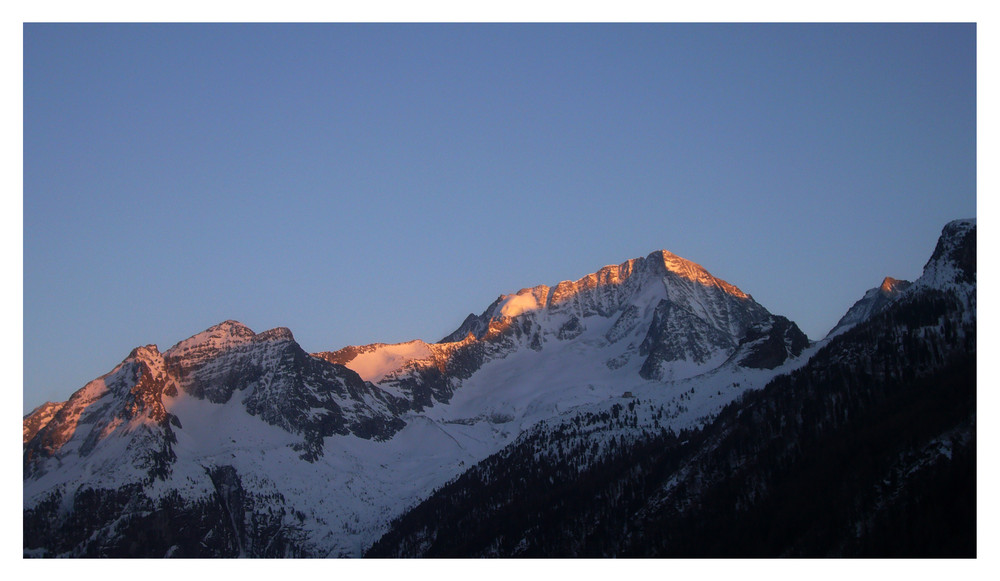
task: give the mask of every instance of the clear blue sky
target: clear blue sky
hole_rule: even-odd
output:
[[[976,29],[969,25],[28,25],[24,29],[24,411],[46,400],[61,400],[118,363],[136,344],[157,343],[161,350],[224,319],[238,319],[258,331],[288,326],[307,351],[380,341],[438,340],[504,292],[570,279],[665,247],[747,291],[772,312],[790,317],[813,339],[821,338],[856,299],[887,276],[917,278],[945,222],[976,215]]]

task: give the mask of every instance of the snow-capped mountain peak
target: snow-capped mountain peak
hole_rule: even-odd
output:
[[[250,328],[237,321],[227,320],[179,342],[164,353],[167,357],[176,358],[198,352],[215,352],[241,345],[253,340],[256,335]]]
[[[645,309],[650,315],[658,300],[666,299],[699,312],[701,316],[711,318],[721,316],[726,319],[728,307],[711,314],[705,310],[706,306],[720,301],[728,306],[743,304],[761,318],[766,311],[748,295],[735,286],[710,274],[704,267],[664,250],[658,250],[642,258],[635,258],[616,265],[608,265],[575,281],[561,281],[553,287],[545,285],[524,288],[515,293],[502,295],[479,316],[470,315],[457,330],[445,337],[442,342],[460,341],[470,334],[480,338],[499,320],[545,311],[552,315],[568,314],[583,318],[594,316],[609,317],[632,306]],[[727,332],[741,334],[746,325],[728,320],[722,323]]]
[[[966,292],[975,287],[976,277],[976,229],[977,221],[973,218],[952,221],[945,225],[932,255],[924,267],[923,273],[914,284],[920,287],[929,287]]]
[[[347,366],[393,395],[409,400],[415,410],[449,402],[465,382],[480,383],[479,370],[498,360],[528,358],[532,368],[563,364],[581,357],[580,367],[590,369],[590,377],[608,376],[607,381],[614,385],[632,376],[647,380],[684,378],[708,372],[726,362],[740,349],[736,364],[752,368],[763,362],[770,368],[800,353],[807,340],[793,323],[777,324],[770,313],[740,289],[714,276],[696,263],[662,250],[615,265],[608,265],[577,280],[530,287],[498,297],[480,316],[470,315],[457,330],[435,345],[422,342],[352,346],[333,352],[316,353],[322,359]],[[522,403],[512,404],[514,410],[523,407]]]
[[[707,287],[715,287],[730,295],[742,299],[749,299],[748,295],[735,286],[713,276],[703,267],[698,264],[680,257],[666,250],[661,250],[650,255],[647,260],[657,258],[661,259],[667,271],[678,276]]]

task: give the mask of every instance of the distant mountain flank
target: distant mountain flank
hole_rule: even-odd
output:
[[[890,305],[912,284],[910,281],[898,280],[887,276],[880,286],[867,291],[863,297],[853,305],[828,334],[828,338],[834,336],[886,309]]]

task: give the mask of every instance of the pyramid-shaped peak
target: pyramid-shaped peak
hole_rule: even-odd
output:
[[[235,320],[226,320],[184,340],[179,342],[164,353],[165,356],[171,357],[179,355],[191,350],[216,349],[223,349],[254,340],[255,334],[249,327]]]
[[[656,251],[650,254],[646,259],[662,263],[667,270],[675,273],[695,272],[707,274],[707,270],[700,265],[677,255],[665,249]]]
[[[231,335],[246,335],[253,336],[254,334],[252,330],[241,322],[234,320],[226,320],[208,328],[205,332],[230,334]]]
[[[733,299],[754,309],[766,310],[756,304],[752,297],[733,285],[712,275],[702,266],[666,250],[657,250],[644,257],[634,258],[619,264],[609,264],[574,281],[564,280],[551,287],[544,285],[523,288],[515,293],[501,295],[479,316],[469,315],[459,328],[442,339],[442,344],[466,340],[471,335],[479,339],[487,334],[496,321],[509,319],[529,313],[547,310],[551,313],[562,312],[586,317],[595,314],[607,317],[626,308],[635,301],[655,301],[668,298],[675,301],[696,302],[695,310],[702,310],[707,301]]]
[[[879,288],[883,293],[892,294],[901,292],[911,285],[910,281],[902,280],[889,277],[885,277]]]
[[[679,256],[667,250],[658,250],[647,256],[646,260],[655,264],[662,264],[665,270],[682,278],[707,286],[713,286],[721,288],[726,293],[742,299],[750,297],[737,287],[712,275],[704,267],[699,264]]]
[[[129,354],[127,359],[154,360],[161,357],[156,344],[149,344],[149,345],[141,346],[134,348]]]

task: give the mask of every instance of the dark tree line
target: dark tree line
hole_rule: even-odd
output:
[[[175,489],[155,500],[146,496],[141,483],[131,484],[116,490],[84,488],[73,493],[72,510],[67,512],[59,507],[67,501],[57,492],[34,508],[25,510],[23,518],[24,546],[27,552],[42,556],[161,558],[167,556],[183,558],[200,557],[260,557],[313,556],[305,548],[305,534],[285,523],[285,515],[289,512],[301,522],[305,515],[290,508],[281,493],[253,494],[244,490],[239,474],[230,466],[221,466],[207,470],[216,492],[202,499],[185,499]]]
[[[538,431],[475,466],[399,519],[369,551],[368,556],[670,556],[693,557],[853,556],[975,557],[975,361],[975,321],[963,320],[963,302],[949,293],[926,291],[835,338],[798,372],[776,378],[762,390],[745,394],[704,427],[676,433],[666,430],[629,438],[619,436],[626,409],[617,407],[608,415],[590,415],[555,429]]]

